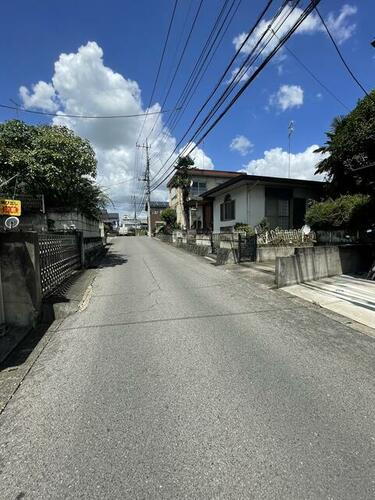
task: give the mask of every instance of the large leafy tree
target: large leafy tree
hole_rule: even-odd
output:
[[[321,153],[328,153],[328,156],[319,163],[316,172],[326,174],[329,181],[328,186],[329,194],[335,197],[346,194],[364,193],[375,196],[375,89],[370,95],[360,100],[355,108],[348,115],[335,118],[330,131],[326,133],[327,137],[326,144],[315,151]]]
[[[189,170],[194,166],[194,161],[189,155],[185,156],[179,157],[175,165],[176,173],[173,178],[172,187],[174,187],[181,190],[182,196],[182,200],[183,210],[185,222],[185,228],[188,228],[189,222],[189,211],[188,200],[190,189],[191,177],[189,174]]]
[[[88,216],[96,216],[108,201],[99,187],[95,184],[96,170],[96,161],[95,154],[89,142],[76,135],[68,127],[44,125],[28,125],[18,120],[12,120],[0,125],[0,179],[4,180],[11,177],[17,173],[17,191],[32,194],[44,194],[47,207],[52,208],[56,207],[77,208]]]

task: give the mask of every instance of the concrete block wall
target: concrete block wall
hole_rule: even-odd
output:
[[[196,245],[211,247],[211,237],[209,234],[205,235],[203,234],[201,235],[197,234],[196,237]]]
[[[274,246],[270,246],[266,247],[257,247],[257,262],[273,261],[278,257],[285,257],[289,256],[294,255],[295,251],[295,247],[289,246],[282,247]]]
[[[1,280],[4,318],[1,320],[10,326],[25,327],[34,326],[40,312],[42,299],[40,280],[40,270],[38,246],[37,233],[30,232],[26,233],[15,233],[4,233],[0,235],[0,252]]]
[[[353,245],[346,246],[329,246],[298,248],[295,249],[295,254],[290,256],[276,258],[275,275],[275,279],[277,287],[281,287],[290,285],[342,274],[360,272],[370,268],[372,250],[369,246]]]

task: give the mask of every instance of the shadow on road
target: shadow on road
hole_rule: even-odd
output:
[[[122,265],[127,263],[128,262],[128,258],[114,253],[110,253],[103,259],[97,267],[100,269],[101,268],[113,267]]]

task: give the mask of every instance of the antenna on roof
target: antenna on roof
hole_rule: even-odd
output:
[[[289,123],[288,128],[288,178],[292,177],[291,176],[291,136],[294,131],[294,122],[292,119]]]

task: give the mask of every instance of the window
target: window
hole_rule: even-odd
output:
[[[270,188],[266,187],[265,193],[266,197],[265,204],[265,215],[272,229],[278,227],[284,229],[289,229],[290,201],[292,195],[292,191],[288,189],[276,188]]]
[[[224,201],[220,206],[220,219],[221,221],[225,221],[234,220],[235,218],[235,200],[232,200],[230,195],[229,194],[225,196]]]
[[[190,193],[193,196],[198,196],[206,191],[207,191],[207,182],[193,181],[191,188]]]

